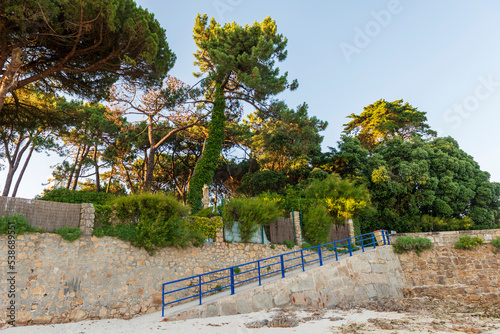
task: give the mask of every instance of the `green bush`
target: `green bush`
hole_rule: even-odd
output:
[[[330,231],[330,227],[333,226],[333,220],[326,205],[322,203],[318,203],[318,204],[309,208],[305,213],[303,217],[303,222],[304,236],[310,243],[314,245],[318,245],[327,243]]]
[[[313,247],[314,246],[306,242],[303,242],[302,245],[302,249],[305,249]]]
[[[285,246],[289,249],[293,249],[293,248],[295,245],[295,243],[291,241],[287,240],[284,241]]]
[[[41,200],[59,202],[79,204],[82,203],[87,203],[98,204],[102,205],[116,196],[108,193],[100,192],[86,191],[62,189],[62,188],[50,190],[45,192],[43,196],[37,198],[35,199]]]
[[[423,250],[432,248],[432,242],[428,239],[419,237],[415,238],[411,236],[404,236],[396,239],[393,244],[393,250],[397,253],[402,253],[410,251],[415,250],[418,256]]]
[[[201,217],[210,218],[220,216],[220,214],[216,209],[212,207],[208,207],[200,210],[194,215],[197,217]]]
[[[14,227],[15,235],[20,235],[25,233],[34,232],[40,232],[40,229],[32,227],[27,219],[21,214],[15,214],[11,215],[5,215],[0,218],[0,234],[9,234],[9,226],[14,222]]]
[[[476,237],[465,236],[459,238],[459,242],[455,243],[455,248],[460,249],[473,250],[476,246],[484,243],[484,241],[482,238]]]
[[[80,229],[73,227],[65,226],[53,231],[53,233],[59,234],[62,238],[68,241],[72,242],[81,237],[82,233]]]
[[[241,197],[242,198],[235,198],[230,200],[224,208],[223,219],[226,226],[231,226],[236,221],[240,223],[241,242],[249,242],[260,226],[268,225],[270,223],[277,220],[282,214],[282,210],[279,209],[275,201],[271,201],[264,198],[257,198],[253,199]]]
[[[210,232],[211,225],[204,228],[193,228],[186,218],[187,208],[172,197],[162,194],[138,194],[118,198],[103,206],[96,206],[96,218],[97,224],[93,234],[98,237],[107,236],[116,237],[122,240],[131,242],[135,247],[142,247],[152,254],[155,250],[168,246],[176,246],[185,247],[190,245],[199,246],[205,241],[204,232]]]
[[[187,215],[188,208],[175,199],[174,197],[163,194],[155,194],[143,193],[145,194],[130,195],[117,198],[109,203],[112,207],[114,212],[113,213],[119,221],[125,224],[139,224],[140,222],[162,220],[167,221],[175,216],[179,216],[182,217]]]
[[[413,232],[419,232],[442,231],[449,231],[470,230],[474,223],[470,217],[458,218],[445,218],[435,217],[427,215],[423,215],[418,219],[416,219],[412,225],[413,227]]]
[[[202,233],[206,238],[210,238],[215,239],[216,234],[218,230],[220,230],[223,226],[223,222],[221,217],[215,216],[211,218],[199,217],[195,216],[191,216],[187,218],[188,226],[191,231],[198,231]]]
[[[491,244],[496,247],[499,248],[500,248],[500,237],[498,238],[496,238],[491,241]]]

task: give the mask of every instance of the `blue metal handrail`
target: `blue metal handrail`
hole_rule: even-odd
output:
[[[377,231],[308,248],[290,252],[226,268],[165,283],[162,284],[162,317],[164,316],[165,306],[175,303],[190,299],[199,299],[199,304],[202,305],[202,296],[230,288],[232,296],[235,292],[235,287],[242,284],[253,281],[258,281],[260,287],[263,278],[281,273],[281,277],[285,278],[286,271],[300,267],[305,271],[305,266],[316,263],[322,266],[325,259],[334,257],[337,262],[339,255],[346,253],[352,256],[353,252],[361,249],[363,253],[367,247],[371,247],[376,248],[378,242],[383,242],[383,245],[390,245],[389,233],[385,230]],[[165,296],[183,292],[182,297],[176,299],[165,303]],[[189,282],[189,285],[166,292],[165,289],[168,286],[178,285],[183,282]],[[383,240],[376,240],[380,235]],[[255,276],[251,276],[254,271],[257,272]],[[243,278],[239,281],[235,280],[239,277]],[[380,233],[375,236],[375,232]],[[245,271],[240,269],[245,267]],[[194,293],[189,291],[194,289]],[[205,291],[202,290],[205,285]],[[213,285],[220,282],[214,287]],[[278,262],[274,262],[276,258]]]

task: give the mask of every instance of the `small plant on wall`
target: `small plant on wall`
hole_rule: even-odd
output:
[[[491,241],[491,244],[497,248],[492,251],[496,254],[497,254],[498,250],[496,249],[500,248],[500,237],[496,238]]]
[[[432,248],[432,243],[430,239],[419,237],[415,238],[411,236],[404,236],[396,239],[393,244],[393,248],[394,252],[401,254],[401,253],[408,252],[413,250],[419,255],[423,250]]]
[[[460,249],[471,250],[475,249],[476,246],[484,243],[483,239],[479,237],[475,237],[465,236],[459,238],[459,242],[455,243],[455,248]]]

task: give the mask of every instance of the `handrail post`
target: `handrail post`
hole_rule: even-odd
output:
[[[285,274],[284,261],[283,255],[280,255],[281,265],[282,278],[285,278]]]
[[[391,245],[389,234],[389,231],[386,230],[387,235],[387,239],[388,245]]]
[[[382,237],[383,239],[384,245],[386,245],[386,243],[385,230],[381,230]]]
[[[258,268],[258,272],[259,286],[261,286],[261,273],[260,260],[257,261]]]
[[[231,294],[232,296],[235,292],[234,291],[234,267],[230,267],[230,280],[231,290]]]
[[[376,244],[374,234],[375,233],[371,232],[371,236],[374,250],[376,248]]]
[[[363,235],[360,236],[361,244],[362,252],[364,252],[363,236]]]
[[[334,241],[334,247],[335,251],[336,261],[338,261],[338,253],[336,243],[336,241]]]
[[[202,305],[202,283],[201,276],[203,275],[199,275],[199,305]]]
[[[350,237],[348,240],[348,248],[350,256],[352,256],[352,251]]]
[[[301,254],[302,266],[303,271],[305,271],[305,266],[304,261],[303,250],[301,250]]]
[[[164,317],[164,312],[165,302],[164,300],[165,294],[164,290],[165,284],[166,283],[162,284],[162,317]]]
[[[321,246],[318,246],[319,262],[321,267],[323,265],[323,261],[322,257]]]

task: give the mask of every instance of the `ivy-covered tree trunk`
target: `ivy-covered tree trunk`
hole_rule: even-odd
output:
[[[217,84],[215,88],[214,100],[214,104],[212,112],[212,118],[209,127],[209,135],[203,153],[195,167],[194,174],[189,184],[189,188],[187,198],[187,203],[191,206],[192,212],[198,212],[202,207],[203,187],[205,184],[209,185],[213,182],[213,178],[222,149],[224,137],[225,121],[225,109],[224,88],[222,84]]]

